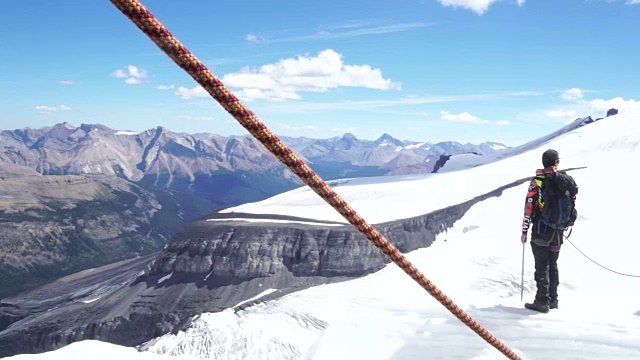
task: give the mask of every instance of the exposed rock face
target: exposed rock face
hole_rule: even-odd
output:
[[[175,236],[167,248],[154,258],[140,258],[116,267],[94,271],[87,275],[77,274],[71,279],[64,279],[37,290],[2,300],[0,307],[0,356],[48,351],[82,339],[97,339],[129,346],[137,345],[165,333],[182,329],[194,315],[229,308],[270,288],[281,290],[271,296],[277,296],[312,285],[355,278],[378,270],[390,261],[351,227],[305,219],[299,219],[313,224],[252,222],[219,219],[241,216],[220,213],[199,219]],[[381,232],[403,252],[430,246],[437,234],[452,226],[474,204],[490,197],[500,195],[504,189],[521,184],[530,179],[522,179],[466,202],[425,215],[376,225]],[[258,216],[245,214],[246,219]]]
[[[300,181],[289,171],[256,140],[250,136],[230,138],[217,136],[176,134],[162,127],[149,130],[140,133],[116,131],[102,125],[84,124],[77,128],[65,123],[42,129],[23,129],[0,132],[0,164],[8,163],[31,168],[44,175],[106,175],[115,176],[146,185],[150,185],[202,196],[215,204],[219,208],[264,198],[300,185]],[[245,196],[236,196],[240,192]]]
[[[440,168],[442,168],[451,157],[451,155],[441,155],[439,159],[437,161],[432,172],[433,173],[437,173]]]

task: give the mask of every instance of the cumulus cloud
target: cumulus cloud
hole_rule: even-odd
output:
[[[35,107],[36,110],[43,113],[49,113],[65,111],[70,111],[71,109],[70,107],[63,105],[62,105],[55,107],[41,105]]]
[[[491,122],[487,120],[483,120],[478,117],[471,114],[467,112],[463,112],[458,114],[452,114],[446,111],[441,111],[441,119],[446,121],[459,122],[475,123],[484,124]]]
[[[112,77],[113,76],[117,78],[126,78],[129,76],[121,69],[119,69],[112,73]]]
[[[178,95],[181,98],[187,100],[195,98],[199,98],[208,97],[209,95],[205,89],[200,86],[193,87],[195,88],[178,87],[174,94]]]
[[[572,110],[551,110],[546,112],[547,117],[554,118],[561,118],[574,117],[576,114],[576,112]]]
[[[147,71],[144,69],[133,65],[129,65],[123,69],[119,69],[110,74],[116,78],[124,79],[125,83],[130,84],[138,84],[142,83],[142,79],[147,78]]]
[[[160,85],[156,87],[157,89],[162,90],[170,90],[175,88],[175,86],[173,85]]]
[[[500,120],[502,121],[498,121],[497,120],[496,125],[501,126],[506,126],[510,125],[510,122],[505,120]]]
[[[480,15],[484,14],[492,4],[499,0],[438,0],[442,5],[446,7],[461,8],[470,10]],[[519,0],[517,4],[521,6],[525,3],[523,0]]]
[[[562,93],[561,98],[566,101],[575,101],[583,98],[584,96],[584,91],[578,88],[572,88],[567,90],[566,90]]]
[[[146,70],[136,67],[137,66],[128,65],[127,70],[128,68],[129,75],[136,78],[146,78],[147,74]]]
[[[640,0],[627,0],[626,3],[627,5],[631,5],[640,4]]]
[[[69,80],[63,80],[59,81],[60,84],[67,85],[73,85],[74,83],[73,81]]]
[[[226,74],[222,79],[224,83],[233,88],[240,89],[235,93],[246,99],[260,99],[280,101],[297,99],[301,98],[300,92],[325,92],[331,89],[342,87],[358,87],[382,90],[400,89],[400,84],[384,78],[380,69],[374,68],[369,65],[348,65],[344,63],[342,55],[328,48],[314,56],[305,55],[292,58],[283,59],[273,64],[264,65],[258,68],[252,68],[246,67],[235,73]]]
[[[640,102],[633,99],[625,100],[621,97],[618,97],[607,100],[601,99],[597,99],[590,101],[590,111],[599,114],[596,116],[604,116],[608,110],[612,108],[616,108],[621,113],[633,110],[640,110]]]
[[[517,0],[517,2],[518,6],[523,7],[526,1],[527,0]]]
[[[130,84],[138,84],[142,83],[142,80],[138,79],[140,78],[131,77],[126,79],[125,78],[125,83]]]

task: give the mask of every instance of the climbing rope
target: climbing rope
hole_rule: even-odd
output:
[[[410,263],[406,257],[381,234],[363,218],[283,142],[260,121],[255,114],[242,104],[206,66],[201,62],[152,15],[138,0],[110,0],[113,4],[153,41],[178,65],[188,73],[228,112],[275,156],[339,213],[372,243],[454,315],[486,341],[510,359],[520,359],[520,357],[464,311],[432,283],[429,279]]]
[[[629,274],[620,272],[609,268],[597,262],[588,256],[582,251],[572,242],[568,239],[568,235],[564,238],[581,254],[587,259],[595,264],[600,267],[606,270],[619,275],[629,277],[640,278],[640,275]]]

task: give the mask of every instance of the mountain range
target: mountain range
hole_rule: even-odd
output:
[[[29,167],[44,175],[97,174],[112,175],[136,182],[175,190],[204,194],[205,198],[222,206],[243,203],[233,195],[239,187],[253,187],[252,195],[266,197],[301,183],[254,138],[248,135],[227,137],[211,134],[192,134],[175,133],[161,126],[142,132],[118,131],[99,124],[83,124],[77,128],[66,122],[45,128],[0,131],[0,164],[13,164]],[[500,143],[463,144],[451,141],[435,143],[398,140],[386,133],[374,141],[357,139],[353,134],[347,133],[342,136],[327,139],[280,137],[283,141],[302,157],[324,178],[330,180],[335,178],[423,173],[433,171],[434,161],[444,154],[477,153],[484,155],[508,148]],[[273,180],[266,186],[255,186],[260,182],[249,180]]]
[[[86,268],[94,267],[160,250],[171,237],[192,221],[215,210],[261,200],[303,184],[252,136],[222,136],[210,134],[182,134],[160,127],[141,132],[115,130],[100,124],[83,124],[77,127],[64,122],[53,126],[37,129],[28,128],[0,131],[0,298]],[[448,142],[437,143],[401,141],[387,134],[374,141],[357,139],[352,133],[330,139],[298,138],[282,138],[325,179],[431,172],[440,155],[465,153],[492,154],[507,148],[501,144],[488,142],[477,145]]]

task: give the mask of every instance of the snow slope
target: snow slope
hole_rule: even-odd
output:
[[[553,147],[559,151],[562,167],[567,168],[586,166],[590,158],[583,155],[600,151],[593,146],[600,143],[602,139],[614,139],[624,132],[624,124],[633,114],[627,113],[582,127],[572,123],[549,135],[518,147],[506,150],[492,157],[471,155],[460,157],[467,161],[465,166],[458,164],[453,170],[459,170],[465,168],[464,173],[449,171],[445,169],[437,174],[429,174],[360,178],[330,181],[331,186],[369,222],[376,223],[421,215],[454,204],[460,203],[511,182],[534,174],[535,166],[541,166],[541,154],[548,147]],[[345,219],[309,188],[305,186],[275,196],[259,202],[249,203],[226,209],[220,212],[231,213],[280,214],[325,220],[338,221],[346,223]],[[479,162],[472,168],[467,168],[475,157]]]
[[[431,247],[412,252],[408,256],[427,276],[474,317],[527,359],[640,358],[640,280],[610,273],[592,264],[567,243],[560,257],[560,309],[547,314],[534,313],[521,307],[519,286],[522,248],[519,238],[526,184],[475,206],[446,234],[442,235]],[[176,336],[169,334],[146,345],[152,351],[171,354],[217,354],[226,359],[254,358],[285,359],[307,358],[318,359],[399,359],[428,358],[461,359],[502,358],[500,354],[462,324],[392,263],[378,273],[353,281],[316,287],[257,305],[234,314],[233,310],[202,316],[195,327]],[[619,211],[630,207],[629,197],[636,181],[634,163],[640,149],[640,127],[635,116],[629,114],[574,130],[533,151],[481,167],[450,174],[452,181],[474,182],[483,177],[490,179],[494,187],[531,173],[539,162],[542,151],[550,147],[560,150],[563,166],[589,166],[573,172],[581,190],[578,200],[580,218],[570,238],[580,249],[603,264],[619,271],[640,273],[636,255],[640,245],[629,237],[630,228],[621,224],[634,224],[636,213]],[[412,194],[398,198],[407,184],[387,182],[379,186],[394,194],[380,201],[386,205],[400,202],[423,209],[424,205],[408,201]],[[531,301],[535,290],[532,254],[526,245],[525,300]],[[347,184],[342,192],[361,208],[367,192]],[[447,192],[432,185],[439,177],[426,177],[421,180],[432,192],[425,199]],[[608,179],[616,184],[604,194],[602,182]],[[460,191],[458,197],[471,196],[479,187]],[[201,344],[201,338],[207,338],[206,350]],[[608,175],[615,168],[615,180]],[[303,195],[303,190],[288,194]]]
[[[441,235],[431,247],[412,252],[406,256],[429,278],[473,317],[526,359],[640,359],[640,279],[616,275],[593,264],[579,253],[570,243],[566,243],[560,256],[560,309],[542,315],[524,309],[520,300],[520,272],[522,251],[519,236],[527,184],[523,184],[475,206],[447,233]],[[156,353],[219,359],[499,359],[503,356],[465,326],[394,265],[390,265],[377,273],[352,281],[315,287],[242,309],[233,309],[200,316],[188,330],[154,339],[142,348]],[[593,259],[618,271],[639,274],[640,266],[636,258],[640,248],[635,238],[636,165],[640,150],[640,113],[625,113],[576,129],[512,157],[462,171],[431,175],[337,181],[336,190],[372,223],[417,215],[473,197],[520,178],[532,176],[544,149],[554,148],[560,151],[562,168],[587,167],[572,173],[580,187],[577,204],[580,216],[570,240]],[[237,207],[237,212],[274,213],[329,220],[341,220],[315,193],[301,188],[261,202]],[[535,290],[532,250],[526,245],[525,301],[532,301]],[[37,360],[52,360],[62,350],[36,356]],[[69,345],[83,351],[82,343]],[[21,354],[14,359],[27,359]]]

